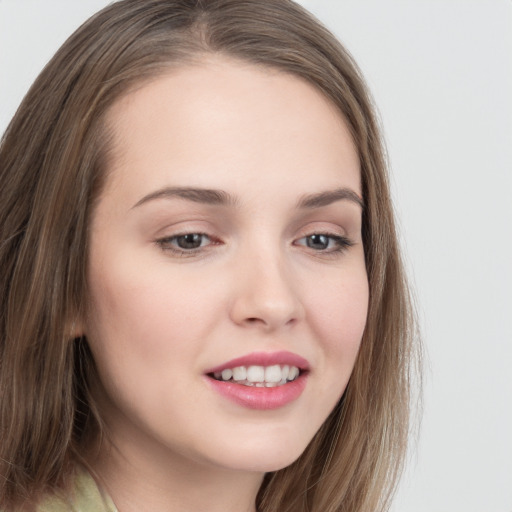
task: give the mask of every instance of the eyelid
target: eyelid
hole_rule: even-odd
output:
[[[183,230],[183,231],[160,237],[155,240],[155,244],[164,252],[171,253],[178,256],[184,257],[197,255],[199,253],[205,253],[210,246],[221,245],[221,241],[219,238],[199,230]],[[172,242],[187,235],[199,235],[207,238],[210,242],[205,245],[200,245],[199,247],[187,249],[178,247],[173,245]]]
[[[347,220],[343,218],[322,215],[323,219],[316,216],[313,218],[309,218],[307,222],[302,223],[296,227],[295,233],[292,244],[307,254],[322,258],[331,258],[342,257],[349,248],[356,244],[357,236],[351,221],[346,225]],[[322,235],[329,238],[329,247],[325,248],[308,246],[306,239],[314,235]]]
[[[295,239],[294,244],[299,245],[311,250],[314,253],[321,255],[326,255],[339,253],[343,253],[349,248],[354,245],[354,242],[346,236],[326,231],[315,231],[299,238]],[[306,239],[313,236],[324,236],[330,239],[331,241],[334,240],[336,245],[334,247],[323,249],[318,249],[318,250],[308,246],[307,244],[302,244],[296,243]]]
[[[347,237],[347,230],[338,224],[330,222],[323,222],[313,221],[303,225],[298,229],[296,229],[294,239],[302,238],[317,234],[329,236],[334,237]]]

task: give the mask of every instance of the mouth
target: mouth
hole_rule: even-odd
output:
[[[208,374],[209,377],[221,382],[231,382],[245,386],[256,387],[264,387],[269,388],[282,386],[295,380],[305,372],[298,367],[291,365],[276,365],[264,366],[260,365],[238,366],[231,368],[226,368],[221,371],[216,371]]]
[[[305,389],[309,373],[309,364],[307,360],[295,354],[288,352],[278,352],[274,353],[255,353],[232,360],[209,370],[205,375],[212,389],[224,397],[244,407],[263,410],[276,409],[284,406],[297,399]]]

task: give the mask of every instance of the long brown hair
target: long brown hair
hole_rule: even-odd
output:
[[[302,8],[290,0],[122,0],[94,15],[67,40],[33,84],[0,142],[0,508],[9,509],[33,500],[37,494],[64,489],[74,464],[81,460],[87,441],[101,435],[101,422],[87,384],[95,368],[85,339],[73,340],[73,321],[81,316],[87,291],[86,274],[89,218],[104,181],[109,152],[109,132],[104,122],[109,107],[131,88],[198,55],[215,52],[297,75],[310,82],[335,105],[348,124],[359,153],[364,204],[363,235],[370,292],[368,319],[356,365],[344,396],[300,458],[289,467],[266,475],[257,500],[258,511],[368,512],[387,509],[403,465],[408,434],[411,381],[419,354],[407,285],[400,257],[388,184],[385,155],[372,102],[356,64],[335,37]]]

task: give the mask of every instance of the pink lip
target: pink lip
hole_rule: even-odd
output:
[[[219,381],[205,375],[208,385],[214,390],[224,397],[242,406],[250,409],[269,410],[280,408],[296,400],[302,393],[306,385],[309,374],[305,372],[295,380],[284,385],[270,388],[260,387],[253,387],[235,383],[232,381]]]
[[[270,353],[257,352],[243,356],[221,364],[207,371],[205,377],[208,385],[222,396],[241,406],[252,409],[269,410],[280,408],[299,398],[305,388],[309,374],[309,364],[307,360],[290,352],[283,351]],[[254,365],[269,366],[277,364],[295,366],[301,369],[301,373],[297,379],[283,385],[269,388],[263,387],[247,386],[230,381],[219,381],[208,375],[229,368]]]
[[[260,365],[259,366],[284,365],[295,366],[302,370],[309,370],[309,362],[299,355],[286,351],[280,351],[278,352],[256,352],[228,361],[206,371],[205,373],[209,373],[220,372],[227,368],[232,368],[240,366]]]

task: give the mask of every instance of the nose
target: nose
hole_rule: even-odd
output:
[[[290,270],[283,259],[275,255],[268,254],[255,256],[252,253],[251,257],[244,258],[235,275],[235,291],[231,308],[231,320],[238,325],[270,331],[295,324],[305,317],[305,310],[297,289],[297,285]]]

